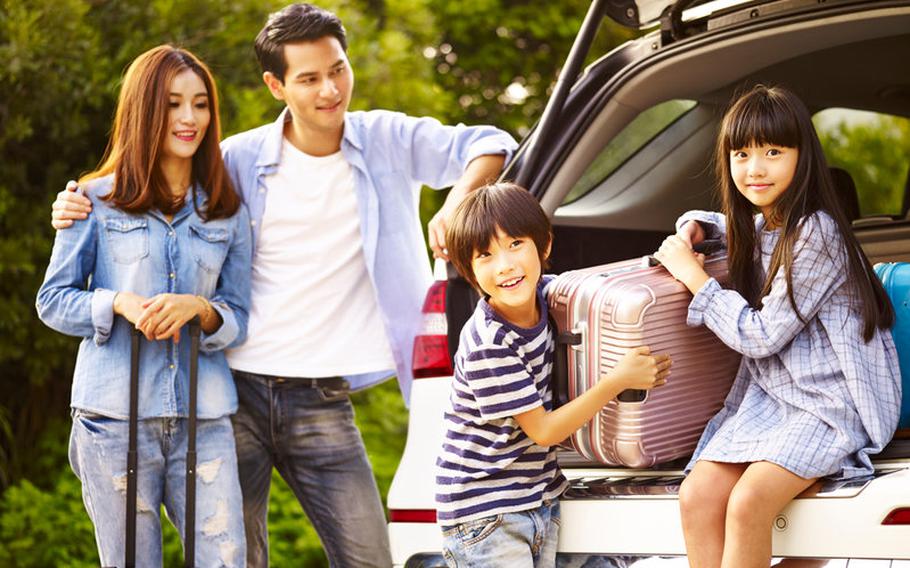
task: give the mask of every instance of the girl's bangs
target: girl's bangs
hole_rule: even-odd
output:
[[[750,97],[742,99],[731,111],[728,117],[724,135],[724,144],[727,151],[753,146],[772,145],[787,147],[799,147],[801,141],[796,117],[783,98],[773,96],[768,92],[759,92]]]

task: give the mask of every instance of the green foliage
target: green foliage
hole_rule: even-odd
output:
[[[0,6],[0,57],[6,64],[0,67],[0,154],[0,314],[0,396],[15,434],[16,444],[0,438],[5,456],[3,478],[12,479],[24,473],[20,451],[33,446],[43,422],[49,400],[36,395],[49,391],[48,379],[56,373],[66,377],[74,359],[74,343],[39,324],[34,316],[34,298],[50,251],[51,233],[47,223],[51,188],[61,185],[77,165],[96,153],[85,142],[102,121],[96,113],[100,98],[93,85],[104,63],[97,46],[98,32],[81,24],[89,5],[81,0],[1,0]]]
[[[0,503],[0,565],[12,568],[44,568],[50,566],[90,567],[98,565],[92,525],[83,507],[80,482],[71,472],[58,469],[58,477],[51,490],[45,491],[24,480],[6,490]]]
[[[867,115],[865,120],[855,121],[841,120],[832,126],[816,125],[823,148],[830,165],[843,168],[851,174],[856,185],[862,215],[890,214],[900,214],[904,195],[904,185],[908,177],[907,158],[910,154],[910,120],[901,117],[863,113]]]
[[[426,52],[436,64],[439,83],[454,95],[460,108],[453,109],[452,119],[472,123],[493,122],[519,136],[525,135],[542,112],[558,71],[565,60],[590,4],[589,0],[568,0],[557,2],[502,0],[476,0],[472,2],[449,2],[445,0],[429,0],[438,22],[443,23],[441,42]],[[636,34],[607,20],[602,24],[588,58],[589,62]]]

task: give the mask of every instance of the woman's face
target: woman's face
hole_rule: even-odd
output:
[[[168,158],[191,159],[204,138],[211,118],[208,93],[202,78],[193,71],[188,69],[176,75],[171,82],[169,90],[169,109],[167,126],[163,148],[164,156]]]

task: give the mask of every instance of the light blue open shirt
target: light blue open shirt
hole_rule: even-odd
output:
[[[421,305],[432,278],[417,206],[421,187],[443,188],[455,184],[473,158],[493,154],[510,156],[517,145],[510,135],[491,126],[447,126],[432,118],[416,118],[390,111],[375,110],[346,113],[341,152],[354,171],[354,192],[357,200],[366,266],[374,288],[395,362],[396,368],[345,377],[355,390],[373,385],[396,373],[404,399],[408,400],[412,378],[411,361],[413,342],[421,324]],[[249,211],[252,225],[254,264],[260,226],[265,209],[267,192],[265,177],[276,173],[280,159],[285,122],[292,118],[286,108],[275,122],[231,137],[222,142],[225,164]]]

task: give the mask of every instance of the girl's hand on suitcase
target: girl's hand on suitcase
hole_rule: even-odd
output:
[[[136,323],[136,327],[150,340],[161,340],[172,338],[175,343],[179,342],[180,329],[195,316],[200,314],[202,307],[197,297],[189,294],[166,294],[157,295],[145,301],[142,305],[144,310]]]
[[[648,346],[642,346],[630,350],[619,360],[614,368],[613,373],[625,388],[646,390],[665,384],[670,372],[672,362],[668,354],[651,355]]]
[[[694,252],[688,244],[678,235],[671,235],[664,240],[660,248],[654,255],[669,272],[675,278],[684,284],[694,294],[700,289],[709,278],[704,269],[704,255]]]
[[[700,223],[691,219],[683,225],[676,234],[684,242],[692,249],[698,244],[704,241],[706,237],[704,230]]]
[[[113,308],[114,314],[122,316],[135,325],[142,314],[144,310],[142,304],[147,300],[145,297],[129,292],[119,292],[114,296]]]

